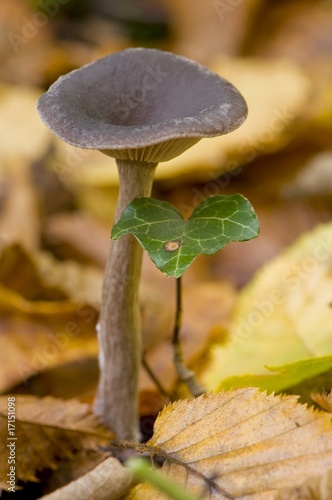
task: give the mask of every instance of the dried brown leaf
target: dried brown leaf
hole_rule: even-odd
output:
[[[248,388],[200,397],[191,401],[181,401],[168,405],[156,419],[154,437],[146,444],[150,453],[163,456],[165,460],[161,473],[185,485],[189,492],[203,499],[253,498],[258,500],[263,498],[276,499],[283,489],[300,487],[310,477],[318,478],[331,468],[332,460],[332,429],[330,416],[323,412],[315,411],[297,403],[297,398],[293,396],[268,396],[253,388]],[[124,498],[129,499],[151,499],[161,498],[153,487],[147,484],[139,484]]]
[[[310,395],[311,399],[317,403],[322,409],[330,413],[332,413],[332,391],[328,392],[330,393],[325,392],[319,393],[313,393]]]
[[[20,295],[22,299],[26,299],[29,301],[49,301],[64,300],[69,297],[65,292],[62,287],[54,287],[41,277],[37,267],[37,264],[32,254],[19,244],[14,244],[5,247],[2,251],[0,257],[0,282],[2,287]]]
[[[132,476],[131,472],[123,467],[117,459],[110,457],[103,462],[88,473],[76,480],[46,496],[43,496],[41,500],[89,500],[93,498],[95,500],[118,500],[128,490],[132,481]]]
[[[13,244],[4,248],[0,256],[0,284],[10,292],[16,292],[24,299],[31,301],[31,312],[37,302],[48,302],[52,311],[52,303],[69,299],[78,302],[84,302],[99,307],[102,278],[102,271],[94,266],[83,266],[73,261],[58,261],[49,252],[30,252],[19,244]],[[35,309],[38,310],[38,304]]]
[[[46,226],[47,238],[53,244],[65,245],[104,268],[107,260],[110,236],[110,232],[111,222],[109,221],[108,225],[102,224],[91,216],[82,212],[75,212],[73,213],[63,213],[57,214],[49,218]]]
[[[30,165],[26,159],[16,158],[2,162],[5,172],[2,180],[2,190],[5,192],[3,204],[0,216],[0,245],[1,249],[6,245],[13,243],[20,243],[30,250],[37,250],[40,243],[40,225],[38,205],[36,190],[31,178],[30,171]]]
[[[87,405],[75,400],[62,400],[49,397],[41,398],[30,396],[15,396],[15,403],[16,415],[14,436],[9,436],[7,423],[8,403],[8,397],[2,396],[0,400],[0,486],[6,487],[8,468],[8,458],[9,450],[7,444],[14,442],[15,454],[16,479],[24,481],[38,481],[36,474],[45,468],[56,469],[58,462],[64,459],[74,459],[77,452],[84,450],[97,450],[99,445],[109,441],[114,435],[100,423]]]
[[[0,391],[6,391],[39,372],[69,361],[76,361],[87,356],[96,356],[98,349],[95,328],[97,320],[97,309],[101,284],[101,273],[98,269],[81,266],[74,262],[59,262],[46,253],[31,254],[19,245],[13,245],[4,249],[0,258]]]
[[[87,474],[111,456],[110,451],[103,452],[99,449],[91,450],[82,449],[75,453],[75,459],[70,458],[61,460],[57,465],[57,470],[47,470],[41,473],[41,485],[38,485],[40,493],[46,495],[57,490]],[[28,488],[37,485],[28,484]]]
[[[6,392],[18,385],[25,383],[31,377],[36,377],[40,372],[44,372],[69,363],[82,361],[87,358],[97,357],[98,347],[95,332],[95,322],[86,323],[87,319],[91,318],[93,311],[87,307],[78,307],[65,315],[61,314],[58,319],[63,321],[62,326],[58,327],[50,322],[44,322],[15,318],[0,318],[0,392]],[[49,379],[45,378],[42,382],[43,393],[50,391]],[[85,379],[85,375],[81,375],[78,382],[71,388],[74,392]],[[58,387],[57,394],[61,391],[61,396],[68,395],[68,387]],[[79,313],[88,314],[85,318],[79,316]],[[63,379],[59,377],[58,385]],[[61,303],[57,302],[58,309]],[[55,390],[53,383],[53,391]]]

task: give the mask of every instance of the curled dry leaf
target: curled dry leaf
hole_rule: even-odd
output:
[[[89,500],[93,498],[95,500],[118,500],[129,488],[132,481],[132,475],[130,471],[122,466],[117,459],[110,457],[103,462],[88,473],[76,480],[46,496],[43,496],[41,500]]]
[[[15,429],[13,439],[15,438],[16,468],[16,479],[24,481],[38,481],[36,474],[43,469],[56,469],[59,461],[65,459],[75,459],[75,454],[80,451],[96,450],[100,445],[108,442],[114,435],[100,423],[88,405],[74,400],[62,400],[49,397],[41,398],[30,396],[15,396]],[[6,489],[9,447],[6,446],[12,442],[8,438],[7,418],[8,404],[8,397],[0,396],[0,485]]]
[[[72,261],[58,261],[49,252],[30,252],[18,243],[5,247],[0,255],[0,284],[9,291],[18,293],[24,299],[31,301],[31,313],[35,307],[32,303],[49,302],[50,310],[52,302],[69,300],[88,303],[97,308],[100,301],[102,277],[102,271],[94,266],[84,266]]]
[[[160,472],[186,486],[187,490],[199,498],[210,499],[248,498],[257,499],[267,498],[277,500],[279,492],[286,488],[300,487],[309,477],[320,477],[332,467],[332,428],[330,416],[324,412],[315,411],[297,403],[297,398],[293,396],[267,396],[252,387],[207,396],[203,396],[191,401],[184,400],[168,405],[157,418],[153,437],[145,447],[152,455],[161,455],[165,460]],[[126,500],[151,499],[161,498],[153,487],[145,483],[138,485],[126,496]]]

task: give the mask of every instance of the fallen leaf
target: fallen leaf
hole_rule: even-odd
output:
[[[316,357],[303,360],[281,366],[275,367],[265,366],[270,373],[266,375],[251,375],[233,376],[225,379],[219,384],[219,389],[225,389],[245,387],[258,387],[269,392],[280,392],[293,387],[308,379],[312,379],[318,375],[327,374],[327,379],[329,378],[332,367],[332,356]]]
[[[0,135],[1,139],[0,156],[1,161],[16,158],[21,158],[28,162],[36,161],[45,154],[49,146],[51,139],[51,135],[39,118],[35,110],[36,102],[41,93],[38,90],[23,86],[12,86],[0,84]]]
[[[40,397],[51,396],[57,398],[66,399],[77,398],[83,403],[93,404],[99,373],[98,361],[97,354],[88,356],[89,347],[83,340],[81,343],[81,351],[78,347],[75,353],[71,344],[68,348],[68,355],[58,359],[54,366],[41,368],[37,366],[33,372],[33,365],[29,371],[30,362],[24,359],[27,369],[28,377],[23,380],[17,382],[17,374],[13,384],[7,384],[6,392],[17,394],[28,394]],[[15,373],[12,369],[10,373]]]
[[[74,261],[58,261],[49,252],[39,252],[31,253],[19,244],[15,244],[4,248],[0,256],[0,292],[2,299],[0,309],[15,309],[27,314],[55,314],[58,309],[56,302],[62,302],[62,312],[66,312],[77,308],[78,303],[85,303],[99,309],[102,280],[102,271],[94,266],[83,266]]]
[[[332,278],[330,270],[332,263],[332,223],[319,226],[301,237],[290,247],[256,274],[251,283],[240,292],[232,323],[229,330],[230,342],[213,348],[211,354],[211,362],[202,379],[208,388],[217,388],[224,378],[248,374],[264,375],[269,373],[263,366],[279,366],[310,358],[330,355],[332,351],[332,315],[331,300]]]
[[[42,497],[41,500],[89,500],[92,498],[95,500],[118,500],[130,487],[132,480],[132,475],[130,471],[122,466],[118,460],[112,457],[110,457],[103,462],[88,473],[76,480],[63,487],[58,489],[52,493]]]
[[[245,498],[263,498],[276,499],[284,489],[299,487],[309,478],[320,477],[331,468],[332,458],[332,429],[330,416],[323,412],[315,411],[297,403],[297,398],[293,396],[268,396],[251,387],[207,396],[203,396],[191,401],[181,401],[168,405],[157,418],[153,437],[145,444],[146,451],[153,455],[162,456],[165,460],[160,472],[173,480],[186,486],[187,491],[199,498],[210,499]],[[150,499],[161,498],[153,487],[146,483],[135,486],[125,499]]]
[[[325,151],[316,155],[307,162],[299,173],[291,182],[284,185],[281,192],[282,196],[289,198],[315,196],[330,196],[332,192],[332,174],[331,170],[332,158],[332,151]]]
[[[322,500],[330,500],[331,496],[332,486],[332,469],[330,469],[323,474],[316,477],[312,477],[307,480],[304,484],[299,487],[292,488],[286,488],[280,492],[276,499],[277,500]]]
[[[312,400],[318,404],[321,408],[322,409],[330,413],[332,413],[332,393],[331,391],[328,393],[324,391],[323,393],[312,393],[311,396]]]
[[[89,356],[97,356],[98,348],[95,330],[96,319],[92,321],[88,321],[95,312],[88,307],[76,306],[68,315],[59,317],[59,326],[48,319],[43,322],[25,318],[1,318],[0,323],[0,392],[6,392],[20,384],[27,384],[30,377],[35,377],[40,373],[74,361],[78,362]],[[43,380],[44,391],[47,379]],[[83,318],[80,314],[88,315]],[[62,305],[57,303],[58,308]],[[59,316],[59,311],[55,314]],[[52,388],[48,387],[48,391]]]
[[[73,213],[63,213],[57,214],[49,218],[46,224],[46,232],[47,240],[58,253],[57,247],[65,245],[70,248],[75,252],[81,255],[99,265],[104,267],[106,263],[107,259],[110,242],[111,222],[109,219],[108,225],[101,223],[90,215],[83,212],[77,212]]]
[[[31,376],[60,364],[89,356],[96,356],[98,351],[95,327],[98,317],[99,296],[101,289],[101,271],[90,267],[85,268],[74,262],[61,263],[45,253],[31,254],[17,244],[4,249],[0,257],[0,390],[4,391],[27,380]]]
[[[64,459],[74,459],[77,452],[81,450],[98,449],[98,446],[109,441],[114,435],[100,423],[97,418],[91,411],[89,406],[74,400],[59,400],[48,397],[43,399],[31,396],[0,396],[0,434],[2,438],[0,448],[0,475],[1,487],[5,487],[7,478],[9,449],[7,445],[12,445],[15,449],[16,480],[29,481],[38,481],[37,473],[45,468],[56,469],[58,462]],[[14,400],[15,420],[10,420],[13,424],[12,431],[15,435],[8,436],[7,419],[9,402]]]
[[[74,260],[60,261],[56,259],[49,252],[40,252],[34,257],[38,272],[42,279],[51,286],[64,289],[70,299],[76,302],[84,302],[89,304],[96,309],[100,307],[103,272],[101,269],[93,265],[82,265]]]
[[[24,493],[28,499],[31,488],[34,489],[39,488],[38,499],[41,494],[46,495],[57,490],[70,483],[87,474],[104,461],[111,456],[110,451],[103,451],[102,448],[92,449],[85,450],[84,448],[75,452],[75,460],[71,458],[63,459],[57,463],[57,468],[54,470],[47,469],[38,474],[40,481],[39,483],[33,482],[28,483],[24,489]]]
[[[39,248],[40,242],[40,225],[39,214],[36,190],[30,174],[30,166],[26,159],[16,158],[9,160],[2,160],[2,171],[5,196],[0,217],[0,249],[11,244],[19,243],[31,251],[35,251]]]
[[[53,287],[42,279],[38,270],[35,260],[30,252],[25,249],[22,245],[14,244],[4,248],[1,253],[0,258],[0,283],[3,288],[7,288],[12,292],[20,294],[22,298],[32,301],[44,300],[47,301],[64,300],[69,297],[61,287]]]

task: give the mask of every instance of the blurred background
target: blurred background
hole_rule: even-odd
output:
[[[259,269],[299,236],[319,223],[331,220],[332,206],[332,36],[332,1],[325,0],[141,0],[0,0],[0,356],[0,391],[12,390],[65,397],[79,396],[91,402],[97,377],[95,326],[98,314],[102,274],[107,254],[117,192],[117,174],[114,161],[100,153],[74,148],[61,142],[46,129],[36,112],[36,99],[61,75],[105,55],[130,47],[152,47],[184,55],[205,65],[233,83],[248,101],[249,113],[246,123],[235,132],[224,137],[203,140],[179,157],[157,167],[154,197],[170,201],[187,217],[196,205],[209,195],[240,192],[251,201],[261,221],[261,235],[254,241],[231,245],[211,258],[199,256],[185,277],[185,309],[191,312],[184,325],[185,349],[189,360],[198,359],[210,335],[222,336],[238,292]],[[168,361],[164,363],[172,324],[174,281],[164,278],[146,258],[143,265],[142,303],[145,343],[155,354],[150,356],[171,388],[176,378]],[[142,383],[142,414],[149,414],[161,406],[150,398],[153,385],[145,378]],[[74,320],[78,335],[70,335],[64,328]]]
[[[230,279],[237,286],[242,286],[256,269],[297,237],[301,232],[330,217],[332,100],[331,67],[332,40],[331,35],[332,1],[278,0],[198,0],[194,4],[188,0],[29,0],[1,0],[0,23],[1,140],[0,157],[2,165],[1,202],[4,212],[8,207],[12,177],[21,177],[17,182],[24,184],[23,169],[38,197],[38,214],[29,214],[22,200],[17,208],[23,210],[24,230],[29,247],[47,246],[61,259],[82,253],[79,258],[105,260],[105,253],[101,248],[84,250],[76,231],[75,213],[110,226],[116,193],[117,177],[116,170],[108,158],[59,143],[45,128],[36,114],[34,103],[39,94],[61,75],[107,54],[129,47],[139,46],[159,48],[192,58],[214,70],[237,86],[248,102],[249,116],[246,124],[233,134],[222,138],[205,140],[180,157],[158,168],[155,194],[176,204],[186,215],[206,196],[220,192],[241,192],[251,200],[261,218],[262,230],[260,239],[247,244],[244,253],[241,245],[233,244],[209,263],[201,273]],[[0,227],[3,241],[11,241],[14,228],[8,231]],[[24,169],[8,166],[14,158],[24,163]]]

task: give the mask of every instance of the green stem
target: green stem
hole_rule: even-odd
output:
[[[151,484],[174,500],[198,500],[198,498],[188,493],[181,485],[176,483],[168,478],[162,475],[153,469],[148,465],[147,461],[141,458],[131,458],[126,461],[125,465],[133,474],[136,478],[142,480],[147,481]]]

